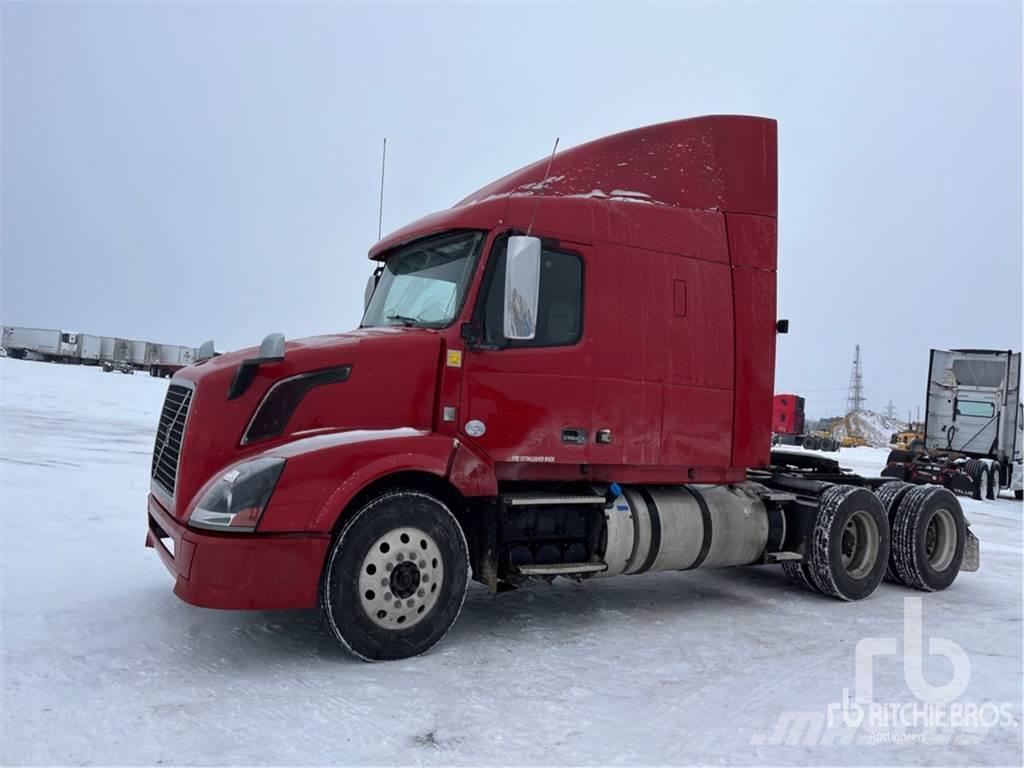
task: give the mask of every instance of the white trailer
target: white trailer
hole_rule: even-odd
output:
[[[156,344],[155,349],[155,358],[150,366],[150,374],[157,377],[170,377],[178,370],[195,362],[197,351],[193,348],[179,345],[167,344]]]
[[[125,373],[134,372],[131,361],[131,344],[130,340],[114,337],[101,337],[101,345],[100,360],[104,371],[118,370]]]
[[[61,331],[54,329],[45,329],[11,326],[4,326],[2,343],[9,356],[17,358],[28,358],[48,360],[53,360],[62,358]]]
[[[101,337],[88,334],[79,334],[79,357],[82,363],[88,365],[94,365],[99,362],[101,355]]]

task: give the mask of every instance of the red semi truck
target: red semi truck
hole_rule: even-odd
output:
[[[832,452],[838,451],[840,447],[839,441],[825,433],[806,433],[805,399],[795,394],[785,393],[775,395],[773,401],[772,424],[772,445],[788,445],[801,446],[808,449]]]
[[[175,594],[196,606],[239,609],[319,609],[341,645],[363,659],[397,659],[425,652],[447,632],[460,610],[470,577],[496,592],[536,579],[599,577],[657,571],[774,563],[807,589],[850,601],[870,596],[884,576],[927,591],[949,587],[960,570],[975,570],[979,553],[956,498],[945,489],[856,477],[825,457],[770,452],[776,332],[785,329],[776,319],[776,123],[763,117],[713,116],[671,122],[610,136],[557,154],[496,181],[447,210],[426,217],[386,237],[369,251],[375,265],[362,324],[352,332],[288,342],[273,334],[257,349],[211,357],[178,372],[169,385],[154,448],[147,540],[176,579]]]

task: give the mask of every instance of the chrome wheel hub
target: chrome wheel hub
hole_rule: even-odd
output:
[[[929,522],[925,534],[925,550],[930,566],[935,570],[940,572],[949,567],[955,555],[957,539],[957,530],[952,513],[944,507],[936,511]]]
[[[362,562],[358,583],[361,604],[368,617],[377,625],[389,629],[405,629],[416,624],[428,615],[437,601],[444,578],[442,558],[439,547],[430,535],[420,529],[404,527],[390,531],[375,541]]]
[[[877,524],[872,516],[864,510],[858,510],[853,513],[848,520],[842,533],[840,551],[843,566],[851,577],[857,579],[865,578],[877,561],[880,544],[880,535]]]

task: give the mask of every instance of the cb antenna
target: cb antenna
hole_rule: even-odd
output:
[[[387,140],[385,136],[383,140],[382,161],[381,173],[379,207],[378,230],[378,242],[381,238],[382,232],[382,220],[383,212],[384,190],[385,170],[386,162],[386,144]]]
[[[540,183],[542,185],[549,177],[551,168],[559,141],[558,136],[556,138],[553,149],[543,178]],[[527,232],[527,237],[531,233],[539,203],[539,196],[534,205],[529,226]]]

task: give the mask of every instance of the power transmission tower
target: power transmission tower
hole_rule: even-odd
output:
[[[847,412],[851,414],[860,413],[863,409],[865,401],[863,386],[863,377],[860,354],[860,347],[858,343],[855,348],[855,357],[853,363],[850,380],[847,405]]]
[[[895,417],[895,409],[891,399],[886,407],[886,416],[891,419]]]

